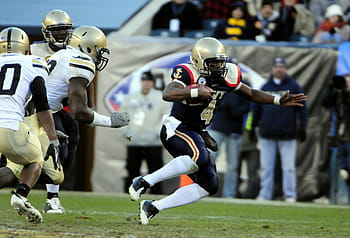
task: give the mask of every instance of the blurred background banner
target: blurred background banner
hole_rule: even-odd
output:
[[[328,171],[329,163],[327,155],[328,151],[326,144],[330,118],[329,112],[322,108],[318,97],[327,87],[335,72],[337,50],[331,47],[298,43],[293,44],[280,42],[266,44],[248,41],[240,42],[222,40],[226,48],[227,55],[238,61],[244,73],[245,79],[250,82],[253,87],[259,88],[263,81],[270,73],[273,58],[278,56],[286,58],[289,73],[303,88],[308,98],[309,120],[307,141],[299,145],[297,161],[298,195],[298,200],[312,200],[322,193],[328,183]],[[138,80],[142,71],[151,70],[156,77],[156,87],[162,88],[162,84],[169,82],[170,78],[171,68],[178,63],[186,63],[189,59],[189,51],[197,39],[183,38],[163,38],[144,36],[126,36],[113,32],[108,35],[108,47],[111,51],[109,64],[104,71],[99,72],[96,85],[97,109],[99,113],[108,114],[118,109],[124,95],[134,90],[140,90]],[[101,192],[123,192],[123,179],[126,175],[125,166],[126,151],[125,146],[125,140],[116,129],[104,128],[96,128],[93,146],[94,156],[91,175],[91,190]]]

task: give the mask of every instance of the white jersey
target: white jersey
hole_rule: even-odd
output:
[[[50,71],[46,86],[47,90],[47,94],[48,100],[50,107],[53,111],[60,111],[63,107],[61,103],[64,98],[68,97],[69,80],[74,77],[84,78],[88,80],[88,85],[91,83],[95,75],[95,65],[91,57],[67,45],[67,49],[64,49],[57,52],[50,57],[48,64],[49,71]]]
[[[44,41],[42,42],[33,42],[35,43],[31,44],[30,49],[32,55],[36,55],[41,57],[45,59],[47,62],[51,55],[52,55],[56,52],[54,51],[49,47],[48,42]]]
[[[46,61],[38,56],[17,54],[12,53],[10,54],[0,54],[0,68],[1,72],[0,77],[0,127],[5,128],[9,128],[14,130],[18,130],[19,122],[23,121],[26,101],[31,94],[30,86],[36,76],[40,76],[45,80],[48,76],[48,71]]]

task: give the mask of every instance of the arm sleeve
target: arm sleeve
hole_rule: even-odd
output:
[[[32,99],[36,107],[36,112],[39,112],[44,111],[50,109],[49,106],[47,98],[45,83],[44,79],[42,77],[38,76],[33,80],[33,81],[30,86],[30,89],[32,93]]]

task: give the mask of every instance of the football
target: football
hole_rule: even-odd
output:
[[[207,100],[203,101],[204,100],[198,97],[195,98],[190,98],[186,99],[186,104],[190,106],[202,106],[207,104],[208,102]],[[199,88],[200,86],[200,84],[190,84],[192,85],[188,85],[184,88],[186,89],[190,89]],[[210,88],[206,86],[203,86],[209,89],[210,91]]]

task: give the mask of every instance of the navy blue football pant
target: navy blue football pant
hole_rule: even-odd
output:
[[[70,190],[74,190],[75,180],[75,175],[76,177],[75,169],[76,153],[79,140],[79,125],[77,121],[73,119],[69,112],[63,109],[53,114],[56,130],[60,130],[69,136],[68,141],[68,145],[64,145],[60,147],[60,152],[59,156],[64,170],[65,178],[64,182],[61,185],[61,189]]]
[[[196,183],[204,189],[211,195],[216,193],[218,189],[218,179],[215,162],[210,153],[207,149],[205,143],[203,139],[198,132],[185,128],[180,125],[176,130],[175,135],[166,140],[166,130],[165,126],[162,127],[160,135],[161,136],[161,140],[164,146],[173,157],[175,158],[179,156],[187,155],[198,165],[199,169],[198,171],[189,175],[195,184]]]

